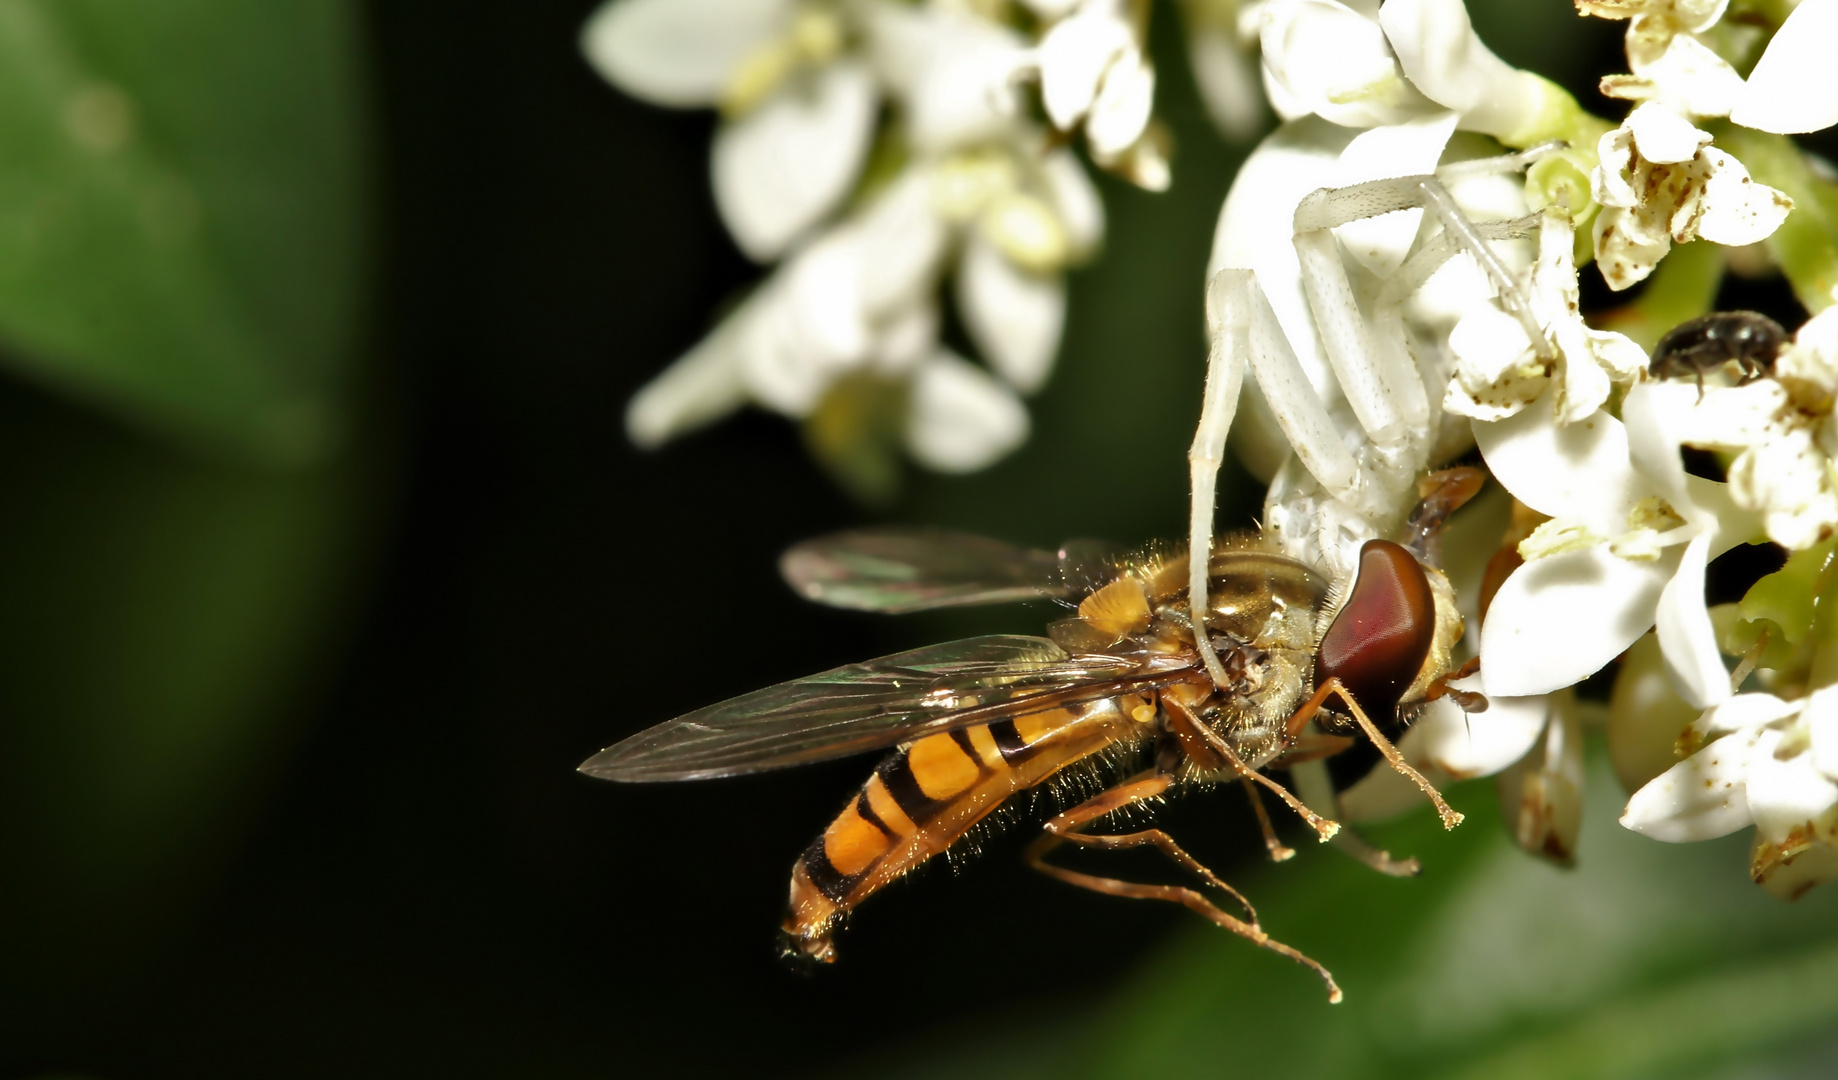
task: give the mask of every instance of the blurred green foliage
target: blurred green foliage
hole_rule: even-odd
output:
[[[1,882],[11,916],[0,933],[14,960],[3,990],[17,1003],[37,977],[80,978],[83,959],[135,949],[149,927],[174,913],[181,892],[202,887],[234,817],[224,812],[257,789],[301,675],[346,590],[364,473],[348,444],[350,390],[364,335],[360,316],[371,281],[367,242],[370,183],[355,11],[341,0],[160,0],[0,0],[0,363],[79,408],[10,386],[0,402],[0,681],[5,697]]]
[[[1305,847],[1291,863],[1261,866],[1233,881],[1258,908],[1267,931],[1327,964],[1346,991],[1344,1004],[1329,1006],[1313,973],[1196,921],[1108,998],[1005,1038],[965,1030],[949,1058],[895,1074],[904,1077],[1129,1077],[1390,1078],[1693,1078],[1827,1075],[1838,1020],[1838,894],[1816,890],[1797,904],[1782,905],[1746,880],[1746,832],[1710,843],[1664,846],[1623,829],[1616,822],[1624,795],[1599,759],[1588,776],[1589,801],[1575,870],[1560,869],[1517,850],[1506,836],[1489,783],[1461,784],[1450,795],[1469,820],[1447,835],[1427,813],[1371,831],[1387,850],[1417,855],[1426,867],[1420,879],[1386,879],[1325,848]]]
[[[341,392],[352,355],[356,314],[368,280],[363,248],[364,150],[352,10],[334,0],[159,0],[0,0],[0,225],[0,358],[24,376],[186,442],[262,462],[296,464],[324,457],[342,435]]]

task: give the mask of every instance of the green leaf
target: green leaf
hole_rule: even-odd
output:
[[[353,351],[364,272],[364,161],[354,13],[343,0],[169,0],[0,0],[0,291],[0,360],[30,378],[170,437],[263,462],[293,464],[324,456],[340,438],[340,383]]]

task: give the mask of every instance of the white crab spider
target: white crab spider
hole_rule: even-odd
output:
[[[1466,176],[1518,171],[1563,145],[1552,142],[1517,153],[1442,167],[1432,174],[1383,179],[1313,191],[1295,208],[1293,237],[1307,301],[1333,373],[1361,430],[1349,439],[1308,379],[1252,270],[1221,269],[1208,284],[1207,310],[1212,339],[1200,421],[1190,451],[1190,615],[1199,626],[1207,604],[1207,569],[1212,542],[1216,479],[1248,366],[1291,449],[1305,475],[1290,480],[1290,498],[1310,501],[1312,514],[1331,511],[1365,520],[1367,531],[1391,526],[1409,506],[1412,483],[1427,467],[1435,439],[1431,402],[1439,402],[1443,387],[1428,385],[1409,349],[1404,326],[1403,302],[1457,252],[1467,252],[1492,282],[1506,308],[1522,323],[1539,359],[1552,363],[1557,355],[1536,321],[1521,286],[1487,241],[1527,235],[1537,217],[1474,223],[1459,209],[1445,185]],[[1426,210],[1441,228],[1418,243],[1363,311],[1356,299],[1332,229],[1351,222],[1411,208]],[[1199,650],[1216,683],[1226,685],[1225,674],[1206,635],[1196,635]]]

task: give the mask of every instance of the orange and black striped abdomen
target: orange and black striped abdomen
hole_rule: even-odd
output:
[[[1149,726],[1132,719],[1131,712],[1148,706],[1144,698],[1131,697],[1098,701],[925,737],[903,747],[881,762],[856,798],[809,847],[793,869],[789,911],[783,928],[798,949],[820,960],[831,959],[830,932],[843,915],[880,888],[951,845],[1011,795],[1041,783],[1065,767],[1107,747],[1148,737]]]

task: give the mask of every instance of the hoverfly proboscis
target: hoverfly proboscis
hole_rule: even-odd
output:
[[[1157,828],[1104,836],[1084,831],[1107,815],[1188,785],[1238,781],[1248,791],[1273,857],[1286,858],[1256,792],[1269,789],[1327,839],[1339,830],[1262,771],[1336,754],[1363,732],[1393,767],[1420,785],[1450,828],[1461,819],[1429,782],[1408,765],[1370,717],[1393,720],[1446,693],[1476,711],[1485,700],[1447,686],[1463,624],[1436,550],[1442,522],[1481,486],[1478,471],[1452,468],[1420,483],[1421,501],[1396,540],[1366,540],[1352,581],[1338,582],[1272,549],[1255,533],[1215,541],[1207,569],[1206,635],[1227,678],[1218,684],[1194,643],[1187,555],[1156,551],[1122,558],[1090,544],[1047,553],[947,532],[889,529],[846,532],[796,545],[781,560],[786,579],[807,598],[833,606],[888,613],[1046,597],[1077,608],[1042,636],[994,635],[921,648],[797,679],[694,711],[616,743],[580,766],[589,775],[624,782],[697,780],[751,773],[893,747],[854,798],[795,862],[784,929],[788,952],[826,962],[834,959],[833,931],[867,897],[952,845],[1006,800],[1101,755],[1133,754],[1148,767],[1050,819],[1025,856],[1032,866],[1057,879],[1102,893],[1180,903],[1232,932],[1317,971],[1335,1002],[1342,994],[1326,967],[1265,933],[1250,902]],[[1243,910],[1240,919],[1192,887],[1142,884],[1077,872],[1046,861],[1053,848],[1067,842],[1100,849],[1152,846]]]

